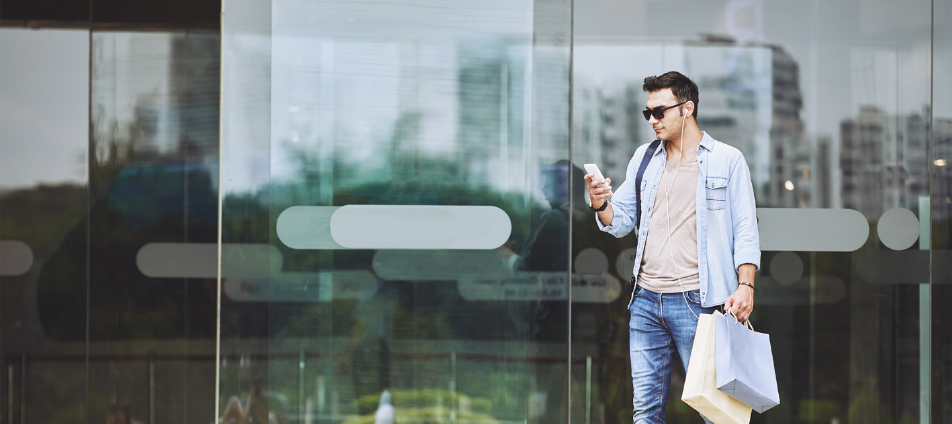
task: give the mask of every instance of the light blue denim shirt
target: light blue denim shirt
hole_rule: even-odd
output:
[[[738,149],[718,141],[704,132],[697,153],[700,171],[698,175],[696,198],[696,216],[701,304],[706,308],[722,304],[738,287],[737,270],[741,264],[754,264],[759,271],[761,256],[754,194],[748,166],[743,155]],[[635,184],[637,170],[648,147],[646,143],[637,149],[628,166],[624,183],[615,191],[611,201],[614,216],[610,226],[606,226],[595,216],[600,229],[620,238],[635,230],[636,202]],[[654,153],[645,171],[640,189],[644,208],[638,228],[638,241],[633,275],[639,275],[647,232],[667,153],[661,145]]]

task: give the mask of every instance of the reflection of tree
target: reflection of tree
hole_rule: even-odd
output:
[[[86,187],[81,185],[63,184],[61,185],[40,185],[36,187],[12,190],[0,196],[3,218],[0,222],[0,238],[7,240],[20,240],[30,246],[37,259],[47,257],[65,235],[67,231],[78,223],[85,213]]]
[[[61,262],[57,267],[49,269],[48,283],[39,285],[39,300],[53,303],[51,310],[57,310],[56,314],[48,314],[42,317],[45,321],[43,327],[48,336],[58,339],[85,339],[85,301],[78,303],[72,301],[78,298],[85,299],[86,280],[77,277],[85,274],[86,247],[85,243],[86,187],[73,185],[47,186],[40,185],[34,188],[18,190],[8,193],[0,199],[3,215],[0,228],[0,239],[23,241],[33,250],[35,262],[34,268],[47,269],[43,266],[54,253],[64,250],[70,256],[69,260]],[[31,310],[39,305],[23,304],[24,309]],[[18,344],[26,342],[11,340],[5,337],[4,342]],[[23,280],[32,280],[36,278],[31,272]]]
[[[214,243],[217,237],[217,196],[211,186],[212,170],[175,161],[139,166],[121,163],[117,142],[100,164],[93,164],[89,179],[92,183],[88,220],[78,221],[42,268],[39,275],[38,306],[42,325],[51,338],[63,340],[84,340],[87,285],[84,276],[88,275],[90,334],[91,340],[181,338],[191,335],[214,336],[215,300],[204,286],[194,284],[176,285],[143,276],[136,267],[136,253],[145,243],[166,241]],[[192,309],[186,319],[183,302],[191,304]]]

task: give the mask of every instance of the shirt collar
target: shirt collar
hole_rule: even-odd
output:
[[[702,131],[703,136],[700,145],[709,151],[713,149],[715,140],[704,131]]]
[[[709,135],[704,131],[702,131],[702,139],[700,142],[700,146],[705,148],[706,150],[711,151],[713,150],[715,140]],[[654,154],[658,154],[664,151],[663,144],[654,152]]]

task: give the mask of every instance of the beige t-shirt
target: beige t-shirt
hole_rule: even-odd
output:
[[[680,169],[667,163],[656,194],[650,219],[638,281],[643,288],[656,293],[677,293],[699,289],[698,252],[696,218],[696,195],[699,167],[696,157],[693,161],[680,165]],[[668,221],[670,217],[670,251],[669,253]],[[668,201],[665,200],[665,187],[668,187]],[[680,286],[677,280],[680,272]]]

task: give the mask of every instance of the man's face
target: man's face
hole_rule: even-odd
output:
[[[654,130],[657,138],[661,140],[676,140],[680,135],[682,123],[683,123],[681,114],[684,106],[669,109],[664,112],[664,117],[660,120],[650,115],[648,122]],[[648,93],[646,109],[666,108],[680,103],[669,88]]]

